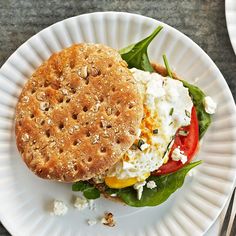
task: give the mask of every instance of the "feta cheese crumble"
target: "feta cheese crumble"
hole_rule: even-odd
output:
[[[216,111],[217,105],[210,96],[206,96],[203,101],[204,106],[205,110],[208,114],[214,114]]]
[[[88,200],[88,206],[90,210],[95,210],[95,205],[94,200]]]
[[[86,198],[78,196],[78,198],[77,196],[74,202],[74,207],[78,209],[79,211],[83,210],[89,206],[88,200]]]
[[[177,161],[181,161],[184,165],[187,161],[187,156],[183,154],[185,153],[179,149],[181,148],[179,146],[173,150],[171,158],[173,159],[171,160]]]
[[[148,149],[150,145],[146,143],[142,144],[140,147],[141,151],[143,151],[147,149],[147,147]]]
[[[77,198],[76,196],[74,203],[74,207],[78,209],[79,211],[83,210],[88,207],[89,209],[94,211],[95,209],[95,205],[94,200],[87,200],[86,198],[79,196]],[[67,205],[62,201],[58,200],[54,200],[52,206],[51,215],[58,216],[65,215],[67,213],[68,209]],[[91,220],[90,224],[92,222]]]
[[[136,183],[133,187],[136,191],[137,189],[137,199],[140,200],[142,196],[143,189],[144,185],[145,187],[146,181],[144,181]]]
[[[146,186],[148,187],[146,188],[152,189],[158,186],[156,184],[154,181],[148,181]]]
[[[89,219],[87,222],[89,226],[92,226],[97,224],[97,222],[98,221]]]
[[[52,215],[59,216],[65,215],[67,213],[68,209],[68,208],[64,202],[62,202],[64,201],[54,200],[53,204]]]

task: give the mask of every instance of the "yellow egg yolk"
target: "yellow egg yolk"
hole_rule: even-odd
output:
[[[152,117],[151,117],[149,109],[144,105],[144,118],[142,119],[141,126],[141,137],[149,144],[153,143],[151,141],[151,140],[153,133],[152,133],[154,129],[158,128],[156,122],[156,120]]]
[[[118,179],[115,177],[105,177],[105,182],[108,187],[118,189],[127,187],[131,186],[140,181],[144,181],[146,179],[150,176],[150,173],[146,173],[142,178],[143,179],[141,179],[137,177],[130,178],[124,179]]]

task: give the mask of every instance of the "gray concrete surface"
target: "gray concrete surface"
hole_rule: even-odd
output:
[[[90,12],[103,11],[123,11],[136,13],[148,16],[162,21],[174,27],[184,33],[188,36],[207,52],[219,68],[224,76],[233,94],[236,99],[236,57],[231,46],[226,26],[224,0],[145,0],[138,0],[132,1],[126,0],[122,1],[116,0],[87,0],[87,1],[73,0],[0,0],[0,66],[4,63],[7,58],[24,42],[30,37],[42,29],[56,22],[72,16]],[[9,235],[2,225],[0,225],[0,235],[3,236]]]

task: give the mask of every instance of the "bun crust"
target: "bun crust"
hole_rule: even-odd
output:
[[[143,105],[134,79],[125,62],[116,50],[100,44],[89,44],[81,43],[72,46],[54,54],[35,71],[24,86],[16,108],[16,123],[15,127],[17,147],[26,165],[39,177],[66,182],[74,182],[80,180],[87,180],[100,174],[115,164],[134,142],[137,136],[143,113]]]

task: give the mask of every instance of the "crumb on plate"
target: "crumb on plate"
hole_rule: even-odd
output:
[[[66,214],[68,210],[68,207],[67,206],[63,201],[55,200],[53,202],[53,208],[51,214],[57,216],[61,216]]]
[[[95,220],[90,219],[88,220],[87,221],[88,225],[91,226],[98,224],[97,223],[97,221]]]
[[[114,215],[110,212],[106,212],[104,216],[101,220],[101,222],[102,224],[110,227],[114,227],[115,226],[115,222],[113,216]]]

